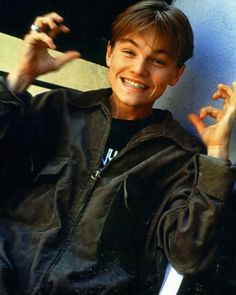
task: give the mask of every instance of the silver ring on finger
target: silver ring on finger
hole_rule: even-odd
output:
[[[30,28],[31,30],[39,33],[40,31],[41,33],[41,28],[38,26],[34,24],[32,24]]]

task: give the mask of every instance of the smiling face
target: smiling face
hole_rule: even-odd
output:
[[[114,46],[108,45],[106,59],[109,69],[108,76],[110,85],[113,91],[111,98],[111,113],[114,118],[127,119],[137,119],[146,117],[152,114],[152,107],[154,103],[163,93],[168,85],[172,86],[176,84],[183,72],[185,66],[178,68],[176,57],[172,56],[169,48],[164,40],[157,40],[154,31],[151,29],[143,32],[132,34],[128,34],[116,42]]]

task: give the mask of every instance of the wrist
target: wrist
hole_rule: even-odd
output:
[[[229,157],[229,149],[227,147],[219,146],[208,146],[207,149],[207,155],[220,159],[225,160],[227,161]]]
[[[9,90],[15,93],[21,93],[25,91],[29,86],[32,83],[33,79],[31,76],[22,74],[22,73],[13,72],[8,75],[6,81],[7,81],[7,85]]]

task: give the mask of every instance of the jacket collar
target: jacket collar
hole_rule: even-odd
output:
[[[92,90],[84,92],[76,91],[72,91],[72,95],[70,101],[71,104],[80,108],[92,108],[92,107],[104,105],[109,109],[110,104],[109,101],[109,97],[111,96],[112,92],[111,88],[102,88],[104,89]]]
[[[182,147],[182,148],[191,152],[198,153],[203,150],[203,146],[198,139],[190,134],[181,126],[179,122],[173,119],[172,115],[169,111],[165,110],[155,109],[154,112],[157,116],[162,116],[162,120],[160,122],[150,125],[142,130],[131,140],[130,144],[135,144],[136,141],[140,143],[140,140],[147,140],[150,138],[164,137],[172,140],[178,145]]]
[[[203,148],[202,144],[193,136],[186,132],[186,130],[182,127],[178,121],[174,120],[172,114],[167,110],[153,109],[154,116],[158,117],[158,123],[153,124],[143,129],[135,135],[129,144],[134,144],[142,140],[146,140],[151,138],[160,137],[165,137],[170,139],[177,143],[178,145],[187,150],[193,152],[200,152]],[[72,96],[70,103],[78,107],[82,108],[86,108],[101,107],[108,116],[110,116],[109,110],[110,106],[109,97],[111,96],[112,92],[111,88],[105,88],[103,89],[93,90],[85,92],[79,92],[79,100],[78,97],[78,93],[76,90],[76,95]]]

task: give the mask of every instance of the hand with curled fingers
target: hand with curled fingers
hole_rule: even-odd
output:
[[[37,17],[34,22],[29,33],[25,36],[19,62],[15,70],[8,75],[8,84],[11,90],[17,92],[21,92],[25,90],[37,76],[53,71],[57,70],[66,63],[80,56],[79,52],[73,51],[69,51],[56,57],[52,57],[47,49],[54,49],[56,48],[54,40],[58,33],[66,33],[70,31],[63,23],[64,19],[58,14],[53,12],[43,16]]]
[[[236,117],[236,82],[233,82],[231,86],[223,84],[219,84],[217,89],[212,97],[214,100],[223,99],[223,105],[222,109],[220,109],[210,106],[205,107],[201,109],[199,115],[191,114],[188,117],[188,118],[197,130],[203,141],[207,145],[208,155],[226,160],[228,159],[229,155],[229,149],[230,139],[233,127]],[[212,117],[216,121],[211,125],[205,125],[204,119],[208,116]]]

